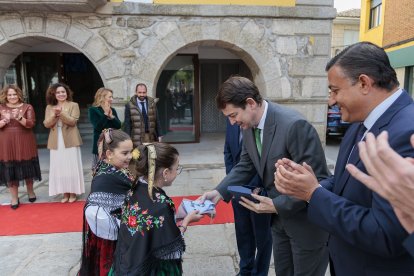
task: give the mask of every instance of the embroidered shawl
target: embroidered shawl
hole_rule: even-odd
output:
[[[172,199],[168,197],[162,189],[154,187],[153,192],[153,201],[148,194],[148,185],[138,180],[136,184],[128,193],[125,202],[122,207],[121,223],[118,238],[114,261],[115,275],[182,275],[182,256],[185,250],[185,243],[180,231],[176,224],[175,217],[175,208]]]

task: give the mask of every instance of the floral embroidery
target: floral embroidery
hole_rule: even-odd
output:
[[[155,194],[155,198],[156,198],[155,202],[160,203],[167,203],[170,208],[175,212],[175,208],[174,203],[171,198],[168,197],[164,194],[156,192]]]
[[[137,202],[131,206],[129,203],[123,206],[121,222],[126,225],[132,237],[137,231],[143,236],[145,235],[145,231],[148,231],[153,228],[158,229],[162,227],[164,220],[164,216],[155,217],[148,213],[148,210],[142,210],[139,206]]]

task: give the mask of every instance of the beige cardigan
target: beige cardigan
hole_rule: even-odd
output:
[[[82,145],[82,140],[79,131],[77,127],[77,122],[80,116],[80,112],[78,104],[74,102],[66,101],[63,106],[60,118],[62,122],[62,132],[64,143],[66,148],[74,147]],[[43,123],[46,128],[50,128],[50,131],[48,141],[47,148],[56,150],[58,138],[57,125],[59,118],[55,117],[52,105],[47,105],[45,113],[45,119]]]

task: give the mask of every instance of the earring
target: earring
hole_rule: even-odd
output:
[[[167,180],[168,179],[164,178],[164,181],[167,182]]]

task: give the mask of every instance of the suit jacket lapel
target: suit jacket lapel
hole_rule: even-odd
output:
[[[269,102],[268,104],[268,108],[265,122],[264,127],[263,133],[262,150],[262,154],[260,160],[260,168],[262,175],[265,168],[266,162],[266,160],[268,156],[273,138],[275,134],[277,126],[273,111],[273,107]]]
[[[258,154],[254,136],[253,133],[253,129],[250,128],[246,130],[243,130],[243,142],[246,149],[249,155],[249,156],[253,163],[257,171],[262,178],[263,175],[260,169],[260,159]]]
[[[241,152],[242,148],[242,144],[240,142],[240,127],[238,126],[236,130],[236,132],[234,138],[235,139],[233,144],[235,149],[235,155],[237,159],[239,159]]]
[[[358,123],[355,123],[349,128],[342,141],[340,148],[340,153],[338,157],[335,169],[335,177],[337,180],[333,188],[333,192],[336,194],[339,194],[346,182],[348,178],[345,174],[347,173],[345,166],[352,149],[358,129]]]

